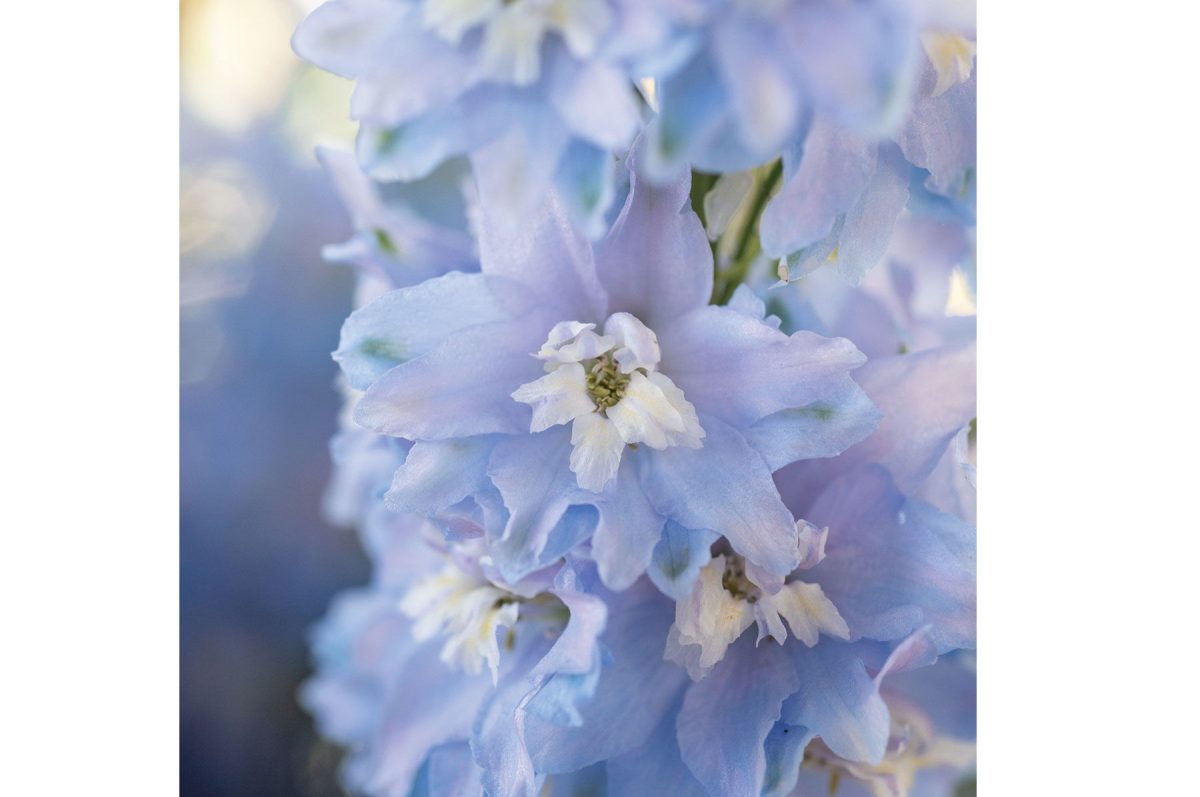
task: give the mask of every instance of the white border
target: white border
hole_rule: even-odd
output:
[[[3,77],[3,311],[3,485],[0,520],[6,544],[0,557],[0,604],[3,614],[4,793],[33,795],[106,793],[156,797],[176,792],[178,774],[178,4],[159,1],[128,4],[77,2],[25,3],[6,9],[0,73]]]

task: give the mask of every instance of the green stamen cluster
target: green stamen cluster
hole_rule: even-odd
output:
[[[587,391],[600,410],[605,410],[617,404],[624,396],[624,392],[630,381],[630,376],[620,372],[618,365],[607,353],[597,358],[587,374],[586,381]]]
[[[722,587],[734,597],[745,600],[749,603],[755,603],[758,596],[758,591],[754,584],[748,580],[745,574],[744,563],[740,556],[727,554],[725,571],[722,578]]]

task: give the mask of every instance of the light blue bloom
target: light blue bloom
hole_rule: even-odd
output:
[[[365,390],[354,417],[369,429],[415,441],[410,458],[426,469],[465,474],[463,489],[434,501],[428,491],[442,488],[424,481],[406,463],[388,496],[396,507],[440,510],[472,497],[481,507],[498,493],[505,511],[480,527],[498,567],[511,582],[548,563],[545,555],[570,506],[595,506],[590,548],[606,584],[618,589],[629,585],[649,566],[668,520],[693,533],[717,531],[735,550],[778,580],[795,568],[796,529],[771,481],[771,471],[799,458],[833,455],[865,436],[879,417],[849,375],[864,359],[848,341],[799,332],[788,337],[758,315],[708,304],[713,281],[711,252],[697,218],[687,207],[688,178],[657,188],[634,177],[625,206],[609,234],[594,245],[573,230],[557,197],[551,194],[522,234],[513,235],[484,212],[481,233],[482,273],[451,274],[383,296],[349,317],[336,356],[352,386]],[[811,436],[815,418],[823,423],[823,435]]]
[[[471,159],[482,197],[509,226],[522,222],[551,185],[557,185],[574,222],[594,236],[603,232],[602,218],[612,195],[613,153],[627,148],[639,125],[639,110],[633,88],[621,65],[622,50],[649,33],[638,21],[637,3],[626,0],[536,0],[509,4],[491,0],[328,0],[303,22],[292,41],[297,53],[318,66],[356,81],[350,114],[361,123],[357,149],[360,163],[372,175],[383,180],[416,180],[424,177],[449,158],[463,154]]]

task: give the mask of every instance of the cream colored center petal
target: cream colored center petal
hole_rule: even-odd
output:
[[[726,565],[724,556],[717,556],[701,570],[691,594],[685,599],[676,603],[676,618],[668,636],[665,658],[684,666],[693,680],[700,680],[724,657],[729,647],[754,621],[752,607],[748,602],[729,593],[723,586]]]
[[[931,96],[937,97],[951,88],[968,80],[971,74],[976,50],[975,43],[958,34],[948,33],[926,33],[921,36],[922,45],[937,75],[937,80]]]
[[[569,467],[576,475],[578,486],[599,493],[607,483],[616,477],[623,451],[626,444],[613,421],[598,412],[590,412],[576,418],[573,425],[571,441],[573,446]]]
[[[583,366],[577,362],[564,364],[533,382],[523,385],[510,395],[517,401],[531,405],[533,412],[530,431],[535,433],[557,425],[568,423],[581,416],[593,413],[596,407],[587,391],[586,376]]]
[[[758,607],[762,612],[769,612],[785,619],[794,636],[809,647],[816,645],[820,634],[824,633],[843,640],[850,638],[849,629],[834,604],[826,597],[818,584],[796,581],[787,584],[775,595],[764,595],[759,598]],[[786,639],[786,633],[781,637],[776,634],[783,629],[781,625],[772,629],[770,635],[782,644]]]
[[[496,634],[499,627],[511,627],[517,622],[519,607],[510,594],[486,582],[482,582],[463,572],[452,563],[448,563],[441,571],[413,585],[401,601],[399,609],[414,621],[413,636],[421,642],[440,634],[447,638],[439,655],[443,662],[471,674],[479,674],[485,661],[491,671],[494,682],[497,678],[500,652]]]

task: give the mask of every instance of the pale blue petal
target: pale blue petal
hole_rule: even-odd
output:
[[[608,228],[606,214],[614,196],[614,176],[617,164],[616,158],[609,152],[579,139],[572,139],[559,162],[555,178],[555,185],[561,196],[572,222],[592,240],[601,237]]]
[[[636,143],[630,157],[632,168],[630,193],[610,233],[596,245],[597,272],[608,294],[610,312],[629,312],[655,330],[689,311],[704,307],[710,299],[713,282],[712,253],[704,230],[689,201],[690,177],[688,173],[660,187],[652,185],[637,175],[647,145],[643,137]]]
[[[379,126],[393,127],[407,123],[452,101],[471,85],[474,73],[472,59],[462,49],[412,25],[411,29],[402,31],[383,43],[359,73],[351,103],[351,117]],[[419,73],[419,79],[409,78],[415,73]]]
[[[952,87],[937,97],[931,96],[937,73],[926,58],[916,100],[907,122],[897,138],[906,158],[912,163],[930,173],[925,185],[930,191],[958,202],[969,202],[975,188],[976,142],[976,73],[974,69],[968,80]]]
[[[853,646],[826,639],[814,647],[795,645],[789,647],[799,683],[798,690],[783,706],[782,719],[790,724],[803,726],[822,739],[834,753],[848,760],[876,764],[882,760],[889,736],[890,725],[888,709]]]
[[[355,411],[355,421],[380,433],[412,439],[445,439],[491,433],[524,434],[529,430],[530,408],[511,399],[511,393],[522,384],[538,379],[544,371],[531,355],[542,343],[546,334],[519,323],[496,323],[468,328],[451,335],[423,355],[397,366],[378,379],[360,400]]]
[[[569,772],[641,747],[659,723],[688,676],[682,669],[662,659],[667,631],[674,621],[674,604],[662,597],[647,581],[640,581],[625,591],[606,597],[609,608],[607,627],[600,640],[611,655],[611,663],[604,667],[593,698],[579,708],[583,724],[578,728],[564,727],[547,723],[533,716],[527,718],[525,729],[529,749],[538,772]]]
[[[821,586],[826,596],[837,606],[855,638],[897,640],[928,624],[932,642],[939,652],[975,645],[975,531],[967,524],[924,503],[904,498],[883,467],[868,465],[841,478],[822,494],[807,517],[814,525],[830,527],[825,559],[810,571],[810,578]]]
[[[879,463],[889,470],[901,492],[911,495],[919,489],[953,441],[955,435],[975,417],[975,346],[970,344],[874,359],[854,372],[854,378],[883,414],[883,420],[869,437],[835,458],[803,461],[789,466],[778,474],[777,481],[788,505],[799,516],[804,516],[818,493],[838,476],[866,463]]]
[[[791,725],[785,722],[777,722],[768,735],[764,744],[766,766],[762,797],[788,797],[796,785],[805,748],[815,735],[802,726]]]
[[[771,641],[756,649],[752,634],[744,634],[704,679],[690,686],[677,719],[677,733],[682,758],[692,772],[713,797],[759,797],[763,790],[766,762],[764,743],[779,717],[782,703],[800,687],[793,665],[782,647]]]
[[[570,505],[549,533],[544,547],[537,559],[537,565],[541,567],[550,565],[579,545],[593,536],[599,521],[599,514],[594,506],[579,504]]]
[[[417,285],[389,292],[351,314],[343,325],[338,349],[332,356],[339,364],[352,388],[364,390],[391,368],[424,354],[449,335],[463,328],[505,320],[506,314],[495,298],[484,275],[452,272]]]
[[[355,151],[360,165],[373,178],[385,181],[411,181],[426,177],[448,158],[465,153],[469,149],[470,141],[464,122],[464,111],[456,102],[401,125],[390,127],[363,122],[356,137]]]
[[[548,777],[546,789],[541,797],[604,797],[610,794],[618,794],[622,792],[609,792],[609,781],[606,765],[602,762],[576,772],[561,774]]]
[[[300,57],[324,69],[347,78],[353,78],[363,73],[375,57],[380,47],[398,24],[413,12],[399,4],[386,0],[331,0],[320,5],[301,22],[292,38],[292,47]]]
[[[658,83],[660,114],[646,126],[647,147],[645,157],[640,164],[645,176],[659,183],[678,178],[727,118],[726,97],[716,70],[706,54],[695,56],[683,69]]]
[[[482,773],[473,759],[468,743],[464,741],[442,745],[432,750],[419,771],[409,797],[479,797],[482,793]]]
[[[907,201],[909,168],[902,155],[893,145],[882,145],[879,150],[877,166],[868,184],[856,203],[846,214],[839,237],[836,264],[838,272],[851,284],[858,284],[868,271],[882,259],[888,248],[894,226]]]
[[[752,14],[729,15],[713,28],[711,48],[727,79],[724,83],[735,122],[739,141],[752,153],[755,160],[764,162],[776,156],[784,145],[794,137],[801,122],[806,102],[795,73],[778,53],[777,32],[770,19]]]
[[[682,600],[690,594],[700,570],[711,560],[711,546],[719,536],[715,532],[687,529],[672,521],[668,521],[663,529],[661,538],[655,548],[648,575],[655,585],[666,595],[676,600]]]
[[[322,508],[325,518],[335,525],[350,528],[358,524],[370,506],[374,505],[394,473],[406,457],[406,444],[392,438],[381,437],[361,428],[351,427],[341,431],[330,441],[330,451],[334,469],[323,495]]]
[[[519,654],[511,657],[512,663],[508,672],[483,702],[471,731],[470,744],[476,762],[482,770],[485,793],[490,797],[538,797],[542,779],[534,770],[525,741],[526,714],[524,704],[530,694],[531,684],[525,675],[546,652],[547,646],[544,640],[536,640],[536,644],[519,645]]]
[[[589,503],[594,495],[578,487],[568,462],[571,449],[569,428],[559,426],[533,435],[525,434],[507,438],[496,445],[487,468],[488,475],[502,495],[509,518],[500,536],[490,544],[492,557],[507,581],[515,582],[543,565],[541,557],[551,533],[571,504]]]
[[[785,54],[792,59],[791,68],[803,74],[814,102],[836,116],[840,125],[881,133],[893,129],[905,109],[913,78],[915,60],[918,56],[916,18],[912,4],[903,0],[866,0],[849,4],[833,0],[817,0],[813,2],[792,3],[778,21],[782,38],[790,44]]]
[[[406,794],[426,756],[432,748],[447,742],[466,739],[470,731],[472,715],[493,687],[487,674],[469,676],[449,669],[437,659],[442,640],[434,639],[426,643],[405,669],[382,674],[385,682],[396,685],[385,706],[383,723],[373,731],[375,750],[367,787],[369,791]]]
[[[569,560],[557,575],[551,592],[562,600],[570,614],[568,624],[551,649],[529,675],[538,690],[526,707],[529,714],[553,724],[580,728],[583,721],[579,709],[593,697],[605,658],[598,638],[605,628],[607,617],[607,607],[601,597],[588,593],[596,588],[598,580],[594,564],[581,560]]]
[[[701,415],[700,421],[707,434],[700,450],[676,447],[661,451],[645,451],[648,460],[642,473],[642,483],[647,495],[661,514],[687,528],[714,531],[726,536],[735,551],[766,570],[783,578],[798,565],[796,532],[792,516],[778,494],[765,461],[736,430],[714,418]]]
[[[700,413],[712,414],[741,429],[781,410],[805,406],[843,393],[846,374],[866,361],[864,356],[846,339],[826,338],[804,330],[788,336],[765,323],[725,307],[708,306],[692,312],[658,332],[662,353],[661,370],[681,388]]]
[[[676,729],[676,719],[683,695],[682,691],[675,706],[665,713],[661,721],[650,737],[640,747],[608,760],[609,795],[660,795],[664,797],[706,797],[706,792],[684,763],[679,752]]]
[[[832,231],[839,217],[853,206],[866,187],[876,167],[877,147],[873,140],[839,127],[826,118],[817,118],[812,123],[800,147],[784,154],[784,186],[763,212],[760,228],[763,249],[772,256],[783,257],[822,240]]]
[[[390,509],[400,512],[413,512],[426,517],[441,511],[486,488],[488,483],[485,469],[492,450],[500,438],[494,434],[448,440],[416,442],[404,462],[395,473],[390,488],[385,497]]]
[[[636,464],[631,456],[625,456],[619,468],[617,478],[608,484],[596,506],[599,512],[599,521],[592,539],[592,554],[598,565],[601,578],[607,587],[615,591],[626,589],[646,570],[662,533],[665,520],[654,508],[645,494],[639,480]]]
[[[777,470],[790,463],[800,460],[835,456],[866,437],[876,428],[883,415],[851,377],[845,377],[840,389],[829,397],[804,406],[780,411],[764,418],[744,432],[746,439],[766,460],[771,470]]]
[[[591,61],[576,67],[556,70],[555,83],[551,89],[549,99],[564,122],[573,134],[606,151],[619,151],[631,141],[640,124],[639,110],[629,80],[618,68],[600,61]]]
[[[607,298],[597,278],[591,247],[586,238],[572,227],[568,213],[560,198],[551,191],[518,229],[505,225],[502,220],[484,211],[481,219],[480,240],[481,262],[484,273],[505,278],[521,286],[524,296],[514,296],[513,300],[528,301],[532,295],[545,309],[547,316],[556,316],[540,333],[537,350],[554,324],[560,321],[602,322],[606,316]]]

